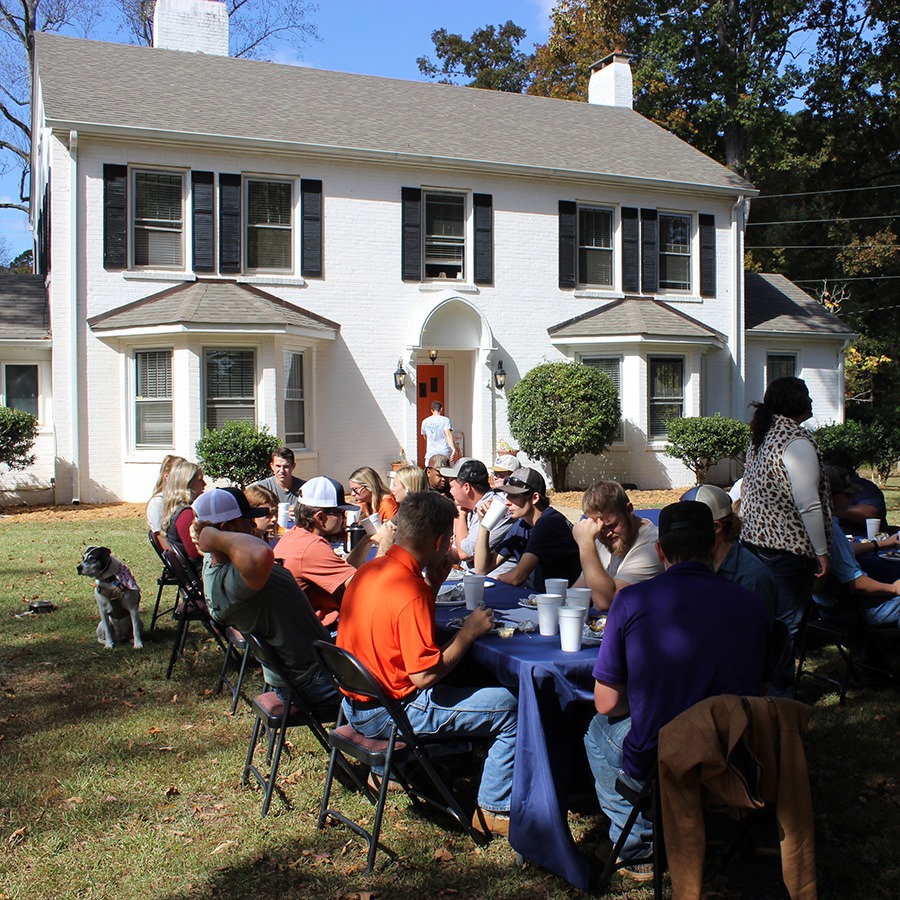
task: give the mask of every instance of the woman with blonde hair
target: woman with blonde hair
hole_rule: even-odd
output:
[[[372,467],[364,466],[355,470],[348,479],[354,501],[361,506],[360,516],[364,518],[377,512],[383,522],[389,521],[397,513],[398,505],[380,475]]]
[[[190,527],[194,520],[194,514],[190,504],[205,490],[205,479],[201,468],[197,464],[182,459],[173,465],[165,484],[163,495],[163,526],[168,543],[180,550],[190,559],[199,570],[202,559],[190,533]]]
[[[278,499],[274,492],[258,484],[254,484],[244,488],[244,494],[252,508],[268,508],[270,514],[254,519],[254,531],[255,535],[265,541],[272,547],[277,543],[277,525]]]
[[[391,489],[391,493],[399,505],[408,493],[429,490],[428,482],[425,471],[416,465],[409,465],[395,471]]]
[[[164,457],[161,464],[156,482],[146,509],[146,515],[149,529],[163,544],[164,548],[167,546],[163,532],[163,490],[171,470],[175,463],[185,460],[180,456],[169,454]]]

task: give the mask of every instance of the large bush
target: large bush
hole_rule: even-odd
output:
[[[31,451],[37,436],[38,422],[35,416],[23,411],[0,406],[0,463],[6,464],[10,469],[17,470],[24,469],[33,464],[35,457]]]
[[[750,441],[749,425],[739,420],[717,414],[707,417],[693,417],[673,420],[669,424],[667,455],[680,461],[694,473],[697,485],[703,483],[710,469],[722,459],[732,459],[742,464]]]
[[[282,444],[278,437],[269,433],[266,426],[259,430],[249,422],[230,421],[218,430],[207,429],[196,445],[197,458],[205,474],[213,479],[224,479],[242,488],[271,474],[270,464],[272,453]]]
[[[565,490],[568,465],[577,454],[600,454],[607,448],[615,436],[621,415],[617,390],[609,377],[596,369],[579,363],[553,362],[534,367],[508,394],[508,413],[510,431],[522,450],[531,457],[541,460],[550,467],[554,487],[558,490]]]
[[[871,463],[873,455],[877,455],[877,428],[870,424],[851,420],[844,423],[825,425],[815,430],[813,434],[820,451],[824,453],[836,450],[844,452],[848,455],[855,469],[864,463]]]

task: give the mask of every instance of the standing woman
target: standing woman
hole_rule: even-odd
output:
[[[393,518],[398,508],[398,503],[391,494],[388,487],[378,473],[370,467],[364,466],[354,471],[348,479],[354,501],[361,506],[360,515],[363,519],[377,512],[382,522],[386,522]]]
[[[201,468],[195,463],[182,460],[173,466],[165,485],[163,496],[164,502],[163,525],[168,543],[182,551],[199,571],[202,561],[202,557],[189,531],[194,519],[194,513],[190,505],[205,490],[205,480]]]
[[[816,579],[828,573],[832,517],[830,495],[816,442],[800,424],[812,416],[812,404],[805,381],[792,377],[783,377],[770,382],[762,403],[756,403],[751,423],[751,444],[747,456],[741,492],[742,540],[767,566],[775,578],[778,590],[776,617],[788,626],[790,652],[784,654],[784,663],[773,677],[772,694],[793,695],[793,641]]]

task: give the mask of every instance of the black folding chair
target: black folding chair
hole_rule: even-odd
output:
[[[276,786],[277,773],[288,727],[306,726],[326,752],[331,753],[328,734],[322,723],[336,721],[337,703],[325,708],[313,706],[307,702],[301,689],[285,668],[278,654],[264,638],[248,633],[246,639],[249,652],[263,665],[278,676],[287,686],[290,702],[284,703],[273,690],[269,690],[252,699],[251,706],[256,716],[241,780],[242,785],[248,784],[251,774],[264,791],[261,816],[267,815]],[[267,776],[252,762],[263,724],[268,738],[266,760],[269,770]],[[345,758],[337,761],[350,778],[352,783],[367,795],[371,794],[353,767]],[[279,790],[282,800],[287,803],[284,793]]]
[[[215,688],[215,694],[219,695],[226,684],[231,692],[232,698],[231,715],[235,713],[242,689],[251,654],[248,650],[248,644],[244,635],[236,628],[229,626],[224,629],[227,643],[225,658]],[[236,676],[229,674],[231,666],[236,666],[238,671]]]
[[[162,571],[157,578],[158,590],[156,597],[150,630],[154,630],[156,621],[163,616],[174,613],[178,604],[178,582],[171,570],[169,564],[164,555],[164,550],[156,534],[152,531],[148,531],[148,538],[162,565]],[[161,600],[165,588],[171,586],[176,588],[176,595],[172,605],[160,611]]]
[[[363,664],[347,651],[327,642],[317,641],[313,646],[323,667],[331,676],[337,686],[346,692],[364,697],[383,707],[392,721],[387,740],[369,738],[354,729],[345,719],[342,710],[336,726],[328,735],[331,755],[317,826],[323,830],[329,817],[336,819],[366,840],[368,847],[366,874],[373,870],[389,785],[392,780],[398,782],[416,806],[420,808],[423,802],[452,816],[475,843],[480,845],[487,843],[489,837],[474,828],[462,810],[456,797],[436,770],[433,761],[436,757],[472,752],[471,742],[432,736],[418,736],[412,728],[402,703],[390,697]],[[373,825],[371,831],[328,805],[336,766],[344,754],[370,767],[379,765],[383,769]],[[412,761],[417,762],[442,799],[437,799],[412,786],[404,774],[405,766]]]
[[[178,584],[181,601],[173,612],[177,623],[176,633],[165,679],[170,679],[176,660],[183,652],[191,620],[201,623],[223,652],[227,653],[226,641],[222,636],[221,627],[211,618],[204,595],[202,583],[193,566],[180,549],[173,545],[164,552],[164,556]]]

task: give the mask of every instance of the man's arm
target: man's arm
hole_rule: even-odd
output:
[[[206,526],[196,536],[196,543],[201,552],[217,554],[227,557],[237,570],[248,588],[258,591],[266,585],[274,563],[274,552],[263,540],[247,534],[222,531],[214,526]]]
[[[475,547],[474,566],[475,573],[483,575],[487,574],[495,569],[503,562],[504,558],[498,553],[490,549],[490,531],[479,524]]]
[[[596,711],[609,717],[619,717],[628,715],[630,711],[627,695],[627,685],[616,685],[595,681],[594,695]]]
[[[468,517],[468,512],[457,505],[457,516],[454,522],[454,540],[453,545],[450,549],[449,554],[454,563],[461,562],[470,558],[470,554],[466,553],[462,548],[462,543],[467,537],[469,532]]]
[[[591,589],[593,606],[600,611],[608,610],[617,592],[630,583],[616,580],[609,575],[603,565],[598,554],[595,542],[600,532],[600,525],[589,517],[574,524],[572,532],[578,546],[582,572],[583,583]]]
[[[535,554],[528,552],[524,552],[514,569],[500,574],[496,576],[497,580],[506,583],[517,586],[525,583],[539,562],[539,558]]]
[[[855,594],[860,594],[871,597],[900,596],[900,579],[891,584],[879,582],[869,576],[864,574],[853,581],[850,586]]]
[[[418,689],[423,690],[432,686],[439,681],[457,665],[477,638],[490,631],[493,625],[493,610],[485,606],[475,610],[465,618],[463,625],[451,641],[442,648],[440,661],[429,669],[418,673],[410,673],[409,678]]]

